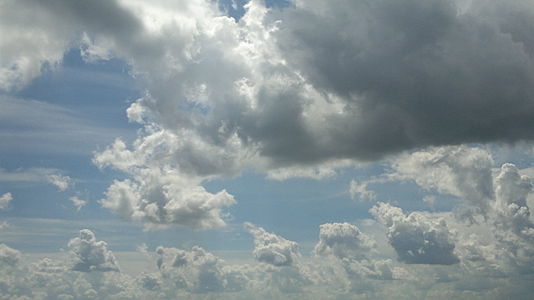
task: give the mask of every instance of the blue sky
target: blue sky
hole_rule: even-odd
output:
[[[494,1],[293,1],[99,1],[80,3],[59,0],[48,3],[7,1],[0,5],[0,225],[0,294],[54,299],[68,295],[77,299],[137,298],[203,298],[257,299],[317,297],[321,299],[382,299],[401,294],[410,299],[437,298],[530,298],[534,273],[533,166],[534,48],[529,33],[534,23],[534,4],[527,0],[511,4]],[[49,278],[37,284],[34,279],[44,274]]]

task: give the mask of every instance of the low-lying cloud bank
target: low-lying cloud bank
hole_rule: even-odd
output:
[[[416,211],[408,213],[391,204],[378,202],[369,210],[376,220],[367,220],[363,226],[365,233],[356,225],[349,223],[328,223],[320,226],[318,240],[312,253],[300,253],[298,244],[250,223],[245,223],[244,227],[251,235],[254,247],[249,256],[256,258],[253,263],[229,263],[197,245],[188,250],[158,246],[153,252],[143,251],[157,268],[157,272],[144,272],[135,276],[120,272],[119,263],[106,243],[98,240],[92,231],[85,229],[68,242],[68,252],[63,260],[57,261],[46,258],[34,264],[28,264],[20,252],[0,243],[0,288],[3,299],[174,299],[182,297],[194,299],[260,299],[283,298],[337,299],[341,298],[416,299],[429,298],[448,299],[452,297],[497,299],[512,296],[521,300],[532,297],[531,282],[534,277],[534,228],[526,198],[532,188],[531,179],[523,174],[512,164],[504,164],[493,176],[494,195],[487,205],[489,209],[473,217],[479,223],[472,223],[451,212]],[[386,236],[388,245],[379,244],[380,235]],[[391,249],[396,255],[388,258]]]

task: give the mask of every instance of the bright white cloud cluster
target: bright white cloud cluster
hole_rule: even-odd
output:
[[[256,260],[276,266],[289,266],[295,263],[295,261],[300,255],[298,252],[298,244],[292,241],[289,241],[275,234],[267,232],[262,228],[249,223],[244,224],[248,230],[254,237],[255,248],[253,252]]]
[[[97,241],[93,232],[87,229],[85,229],[80,231],[79,236],[70,240],[68,244],[69,249],[72,256],[72,270],[85,272],[96,271],[118,271],[119,269],[115,258],[112,252],[107,249],[107,243],[103,241]]]
[[[398,255],[399,260],[409,264],[439,264],[450,265],[460,262],[454,251],[455,246],[445,220],[436,219],[423,213],[415,212],[405,215],[401,209],[386,203],[379,203],[370,210],[380,223],[385,225],[388,229],[388,238],[389,242]]]
[[[333,255],[339,258],[353,258],[359,260],[366,258],[370,251],[375,247],[375,243],[366,235],[360,231],[358,227],[348,223],[328,223],[320,226],[319,241],[315,248],[315,253],[322,255]]]

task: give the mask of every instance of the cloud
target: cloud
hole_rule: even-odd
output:
[[[0,265],[14,267],[18,265],[21,259],[21,253],[18,251],[9,247],[4,244],[0,244]]]
[[[9,193],[6,193],[1,196],[0,197],[0,211],[6,209],[11,201],[13,200],[12,194],[8,192]]]
[[[79,199],[77,196],[74,196],[69,198],[69,201],[71,201],[73,205],[77,208],[77,212],[78,211],[84,206],[88,203],[84,200]]]
[[[492,1],[472,1],[470,6],[455,2],[403,0],[389,6],[387,1],[355,1],[337,0],[326,4],[319,1],[295,1],[294,5],[280,10],[269,10],[259,1],[249,1],[239,22],[222,14],[214,2],[197,0],[174,5],[165,1],[93,1],[87,4],[74,4],[57,0],[46,5],[31,2],[41,9],[29,24],[9,23],[25,32],[47,27],[46,37],[59,45],[41,58],[30,52],[20,52],[34,68],[54,58],[66,39],[83,48],[89,61],[117,57],[126,61],[145,93],[127,109],[128,118],[145,126],[132,146],[119,141],[95,156],[95,163],[127,170],[136,183],[127,187],[133,191],[138,184],[141,194],[149,193],[151,184],[143,183],[136,169],[174,169],[184,177],[196,177],[194,186],[200,186],[208,178],[236,175],[249,168],[268,173],[269,178],[282,179],[301,176],[317,178],[334,175],[335,162],[347,160],[373,160],[404,150],[427,146],[496,141],[514,141],[532,138],[531,104],[534,82],[532,41],[526,33],[534,12],[524,1],[505,5]],[[444,162],[443,169],[452,168],[461,172],[448,174],[459,189],[450,191],[467,197],[472,214],[487,215],[487,189],[478,189],[478,196],[461,184],[463,173],[469,183],[486,184],[485,161],[472,171],[465,165],[451,166]],[[134,199],[132,207],[141,207],[139,219],[159,223],[180,223],[150,197],[146,196],[148,211]],[[7,6],[16,14],[24,15],[29,6],[11,1]],[[223,223],[215,216],[206,226],[184,221],[190,227],[216,227]],[[4,45],[22,43],[22,37],[13,36]],[[9,66],[19,58],[16,50],[7,59]],[[524,22],[512,22],[510,16],[518,14]],[[21,71],[30,79],[37,72]],[[109,200],[107,207],[117,207],[115,200]],[[230,203],[226,200],[214,206],[219,208]],[[65,22],[56,22],[59,15]],[[152,185],[163,187],[163,182]]]
[[[148,169],[137,172],[135,181],[127,179],[123,181],[116,181],[107,189],[106,198],[101,200],[102,206],[115,212],[125,219],[143,222],[149,229],[163,228],[169,225],[180,225],[195,229],[207,229],[219,227],[226,225],[222,209],[235,203],[233,196],[223,190],[215,194],[210,193],[200,186],[193,180],[185,178],[173,170]]]
[[[470,1],[467,6],[461,1],[396,1],[393,5],[388,1],[355,1],[340,0],[326,3],[318,1],[295,1],[295,7],[287,9],[280,16],[281,22],[275,35],[279,47],[289,66],[299,71],[305,79],[319,91],[336,95],[341,99],[346,111],[342,114],[329,116],[329,122],[324,123],[325,133],[330,133],[328,147],[316,149],[319,155],[328,155],[328,150],[339,155],[373,159],[399,150],[426,146],[502,140],[531,139],[530,129],[533,123],[527,121],[531,104],[533,72],[532,40],[524,34],[532,25],[533,12],[529,1],[519,1],[512,4],[504,4],[498,1]]]
[[[152,127],[156,126],[180,137],[185,134],[189,137],[173,148],[168,157],[185,172],[204,175],[234,174],[251,165],[266,170],[295,166],[303,168],[341,159],[373,160],[403,150],[426,146],[495,141],[514,141],[532,138],[531,101],[534,80],[532,40],[527,33],[534,13],[526,0],[504,5],[497,1],[472,1],[467,5],[461,1],[433,2],[404,0],[388,6],[386,0],[373,2],[337,0],[326,4],[316,1],[294,1],[294,5],[280,10],[269,10],[259,1],[251,1],[245,5],[245,13],[239,21],[224,16],[213,2],[197,0],[182,4],[171,4],[165,1],[142,2],[96,1],[81,5],[57,0],[49,4],[7,2],[5,11],[12,12],[3,24],[6,31],[17,29],[21,34],[10,34],[3,46],[8,54],[3,70],[8,73],[27,74],[14,77],[34,78],[44,62],[54,63],[70,42],[83,47],[92,59],[122,58],[132,66],[132,72],[147,92],[127,110],[130,119]],[[23,18],[34,4],[41,8],[36,17],[23,24],[16,20]],[[46,37],[43,52],[35,53],[33,46],[10,50],[26,43],[30,45]],[[204,160],[194,154],[207,147],[216,158]],[[17,61],[26,61],[29,68],[13,68]],[[5,87],[28,80],[5,80]],[[313,178],[330,173],[304,172]],[[247,160],[233,153],[247,153]],[[64,22],[57,22],[57,16],[63,16]],[[150,132],[139,139],[151,138]]]
[[[93,232],[87,229],[82,229],[79,234],[79,237],[74,238],[69,241],[68,247],[72,256],[72,270],[84,272],[99,271],[119,271],[119,268],[115,258],[111,251],[107,250],[107,243],[103,241],[97,241]]]
[[[437,264],[450,265],[458,263],[459,259],[454,252],[455,245],[451,238],[451,233],[448,228],[446,222],[442,219],[435,219],[419,212],[413,212],[405,216],[402,209],[380,202],[369,211],[381,223],[386,226],[388,230],[387,234],[389,242],[396,252],[400,261],[410,264]]]
[[[319,242],[315,247],[315,253],[319,255],[333,255],[339,258],[352,258],[357,260],[361,260],[365,259],[371,250],[376,247],[375,242],[359,230],[359,228],[354,225],[347,223],[328,223],[326,224],[320,225]]]
[[[351,197],[351,199],[356,200],[357,198],[361,201],[369,201],[371,202],[376,201],[376,197],[377,197],[375,192],[367,189],[368,184],[373,182],[365,182],[359,183],[355,180],[351,180],[349,187],[349,193]]]
[[[295,242],[287,240],[282,237],[272,233],[267,232],[262,228],[246,222],[245,225],[251,235],[253,235],[254,239],[255,248],[253,252],[256,260],[262,262],[275,266],[292,266],[300,255],[298,251],[298,244]]]
[[[71,178],[70,177],[57,174],[50,174],[52,175],[48,175],[47,178],[49,182],[50,183],[56,186],[57,186],[60,191],[64,191],[69,187],[71,180]]]
[[[72,179],[68,176],[62,175],[60,170],[56,169],[48,168],[29,168],[27,169],[19,169],[12,171],[7,171],[0,168],[0,181],[13,183],[20,182],[45,182],[57,186],[60,191],[64,191],[69,188],[70,183],[71,185]]]

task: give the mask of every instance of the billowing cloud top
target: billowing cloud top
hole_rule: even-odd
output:
[[[97,241],[93,232],[87,229],[84,229],[79,232],[79,237],[74,238],[69,241],[68,247],[72,255],[72,270],[87,272],[92,271],[118,271],[119,269],[115,258],[112,252],[107,249],[107,243],[103,241]]]
[[[269,233],[262,228],[249,223],[245,223],[245,226],[252,235],[253,234],[255,247],[253,254],[258,261],[277,266],[289,266],[295,263],[295,259],[301,255],[298,252],[298,244],[295,242],[287,240],[284,238],[273,233]]]
[[[391,245],[397,253],[400,261],[411,264],[438,264],[451,265],[459,262],[458,258],[454,253],[455,245],[451,238],[451,234],[444,220],[435,220],[419,212],[413,212],[406,216],[401,209],[386,203],[379,203],[369,211],[383,224],[388,228],[388,238]]]
[[[315,248],[315,252],[322,255],[329,254],[341,258],[347,257],[361,260],[366,258],[371,249],[375,248],[375,243],[366,235],[360,231],[358,227],[348,223],[328,223],[320,226],[320,240]]]

